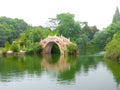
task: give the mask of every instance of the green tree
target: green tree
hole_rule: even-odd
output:
[[[105,49],[104,48],[106,45],[111,39],[111,37],[109,37],[109,33],[105,30],[104,30],[97,32],[94,36],[94,37],[92,41],[95,45],[97,47],[101,49]]]
[[[116,33],[120,31],[120,15],[118,7],[117,6],[115,13],[113,17],[112,23],[107,27],[103,29],[103,30],[96,33],[95,34],[92,41],[95,45],[96,46],[99,48],[104,49],[105,47],[108,43],[109,42],[111,41]]]
[[[111,40],[113,36],[116,32],[120,31],[120,22],[117,23],[113,23],[111,24],[106,28],[105,29],[109,34],[111,36]]]
[[[90,42],[90,40],[86,34],[83,34],[78,37],[80,38],[77,38],[76,42],[79,48],[83,49],[84,47],[84,49],[88,47],[87,46]]]
[[[113,35],[113,40],[120,40],[120,32],[118,32]]]
[[[106,57],[110,59],[120,60],[120,32],[116,32],[118,33],[114,34],[114,36],[111,42],[108,43],[105,48],[106,52],[105,57]]]
[[[117,6],[115,13],[113,17],[112,23],[106,28],[105,29],[109,34],[109,39],[110,37],[112,41],[112,39],[114,34],[118,32],[119,30],[120,32],[120,15],[118,7]]]
[[[56,34],[56,32],[52,32],[50,29],[42,27],[43,26],[35,26],[37,27],[32,27],[26,30],[24,33],[20,34],[20,36],[17,40],[16,38],[16,42],[20,45],[20,47],[24,49],[29,53],[41,53],[39,52],[43,49],[39,46],[39,42],[43,39],[47,37],[48,35],[52,35]]]
[[[105,49],[106,51],[105,57],[113,60],[120,60],[120,41],[118,40],[112,40],[112,41],[108,43]]]
[[[120,22],[120,15],[118,7],[117,6],[115,13],[113,17],[112,23],[115,23]]]
[[[0,24],[0,46],[2,46],[3,48],[5,41],[7,41],[11,42],[13,40],[12,35],[13,31],[8,25],[4,23],[5,24]]]
[[[59,34],[71,39],[73,41],[77,40],[75,39],[79,37],[80,30],[81,30],[79,22],[76,22],[74,19],[74,15],[69,13],[60,13],[62,14],[58,14],[56,17],[56,18],[51,19],[51,22],[55,24],[54,25],[55,30],[59,32]]]
[[[0,17],[0,46],[4,46],[5,41],[7,41],[11,43],[12,43],[13,40],[19,37],[20,33],[24,32],[26,30],[30,27],[26,22],[23,21],[25,20],[15,18],[15,19],[10,18],[6,17]]]
[[[88,23],[86,22],[80,22],[80,23],[82,27],[80,34],[80,35],[83,34],[87,35],[90,40],[92,40],[94,36],[95,33],[99,31],[99,28],[98,30],[96,26],[88,26]]]
[[[93,45],[92,41],[94,37],[94,35],[100,30],[96,28],[98,27],[94,26],[88,26],[88,22],[80,22],[81,27],[82,27],[78,38],[76,38],[76,42],[80,49],[87,49],[93,47]]]

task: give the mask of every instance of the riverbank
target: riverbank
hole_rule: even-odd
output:
[[[0,56],[17,56],[26,55],[26,51],[24,51],[20,50],[19,52],[15,52],[11,51],[4,52],[0,51]]]

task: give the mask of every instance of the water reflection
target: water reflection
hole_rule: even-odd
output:
[[[120,63],[115,61],[110,60],[106,60],[105,58],[105,62],[107,67],[112,73],[114,77],[114,79],[117,83],[117,87],[118,85],[120,89]]]
[[[103,56],[81,56],[83,57],[79,57],[79,61],[83,70],[83,71],[87,73],[90,69],[96,69],[98,66],[98,64],[103,63]]]
[[[57,79],[55,80],[59,83],[64,83],[68,84],[75,83],[76,75],[80,75],[79,76],[82,74],[88,75],[88,74],[91,70],[95,70],[94,71],[98,69],[99,65],[102,65],[102,67],[106,67],[111,71],[118,86],[120,85],[120,64],[116,62],[108,60],[106,60],[104,61],[102,56],[78,56],[80,57],[70,56],[66,57],[57,55],[47,55],[45,56],[36,56],[14,57],[1,57],[0,60],[0,82],[11,82],[17,80],[24,80],[24,78],[29,77],[34,78],[34,76],[37,76],[37,78],[41,78],[41,76],[45,73],[52,78]]]
[[[41,62],[41,66],[45,68],[44,69],[50,74],[52,73],[52,75],[58,79],[56,80],[60,82],[58,83],[67,83],[67,84],[71,83],[75,81],[75,78],[76,74],[80,74],[83,73],[87,74],[91,69],[96,69],[98,65],[101,61],[102,64],[103,60],[102,58],[104,57],[98,56],[79,56],[81,57],[70,56],[66,57],[62,56],[58,57],[56,55],[57,60],[55,60],[54,56],[48,55],[46,56],[44,56]],[[58,62],[55,62],[56,61]]]
[[[0,57],[0,90],[5,90],[9,89],[5,86],[3,85],[1,85],[4,81],[4,83],[10,83],[6,85],[9,86],[10,89],[16,90],[20,90],[22,85],[23,86],[25,86],[21,89],[26,89],[32,90],[37,88],[37,90],[43,90],[41,89],[48,90],[52,90],[56,89],[61,90],[60,86],[61,88],[62,86],[62,90],[74,90],[72,89],[79,90],[115,90],[120,89],[120,64],[116,62],[108,60],[104,60],[103,57],[104,56],[94,55],[82,55],[78,57],[73,56],[63,57],[65,56],[53,55],[48,55],[44,56],[38,56],[12,57]],[[14,87],[15,89],[11,88]],[[114,80],[113,78],[114,76]],[[14,83],[15,81],[15,85]]]
[[[15,57],[1,57],[0,60],[0,81],[5,82],[12,81],[14,79],[23,79],[26,75],[31,77],[35,75],[39,77],[42,75],[43,71],[46,71],[48,75],[54,75],[54,79],[56,76],[57,80],[58,81],[63,81],[67,82],[72,81],[74,82],[75,78],[75,75],[79,73],[79,74],[83,72],[86,73],[92,68],[92,69],[96,69],[99,63],[102,62],[102,57],[94,56],[82,56],[78,57],[72,56],[64,57],[66,56],[52,55],[48,55],[44,56],[35,56]]]
[[[39,57],[34,57],[36,56],[30,57],[32,56],[28,56],[26,57],[4,57],[0,58],[0,81],[9,82],[7,81],[12,81],[12,80],[20,78],[20,79],[24,77],[25,74],[33,75],[35,74],[39,76],[40,74],[41,76],[41,67],[39,63],[40,59]]]
[[[70,65],[67,61],[67,57],[63,56],[65,55],[58,56],[60,55],[54,55],[48,54],[50,55],[45,55],[42,60],[41,62],[41,66],[45,68],[44,69],[47,71],[50,71],[56,73],[62,72],[66,70],[69,70],[70,69]]]
[[[41,66],[43,66],[44,67],[46,71],[51,73],[52,71],[52,75],[56,76],[57,77],[57,81],[65,81],[67,83],[69,81],[74,81],[75,75],[77,70],[76,66],[80,67],[77,65],[79,65],[78,61],[78,57],[72,56],[67,57],[62,55],[60,57],[58,56],[55,57],[59,57],[57,61],[57,62],[54,63],[54,61],[56,61],[54,57],[55,56],[48,55],[44,57],[41,62]]]

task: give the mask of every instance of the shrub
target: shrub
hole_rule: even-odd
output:
[[[34,51],[31,49],[27,49],[26,52],[28,54],[34,54]]]
[[[76,44],[72,43],[71,43],[67,45],[67,50],[68,54],[76,54],[76,53],[78,50],[78,48]]]
[[[11,47],[11,50],[14,52],[18,52],[19,50],[19,46],[15,43],[13,43]]]
[[[105,57],[111,59],[120,60],[120,41],[118,40],[111,40],[113,41],[109,42],[105,48],[106,52]]]
[[[42,49],[42,48],[39,44],[38,42],[34,43],[31,43],[27,49],[27,54],[34,54],[37,53],[35,54],[41,53]]]
[[[10,50],[11,46],[9,42],[7,40],[5,43],[5,48],[7,51]]]

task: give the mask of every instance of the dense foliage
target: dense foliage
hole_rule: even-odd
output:
[[[80,49],[86,49],[90,47],[92,45],[93,47],[93,45],[92,41],[94,36],[96,33],[97,32],[99,31],[96,26],[88,26],[88,23],[86,22],[81,22],[80,24],[82,27],[78,38],[76,38],[76,42]]]
[[[120,32],[119,32],[115,34],[112,41],[108,43],[105,49],[106,49],[106,53],[105,56],[110,59],[119,60],[120,60]]]
[[[11,46],[11,50],[14,52],[19,52],[19,47],[17,43],[13,43]]]
[[[57,18],[53,18],[49,21],[55,24],[51,24],[54,26],[51,26],[51,27],[55,26],[54,27],[54,31],[57,31],[59,34],[71,39],[72,41],[76,41],[74,40],[79,37],[80,30],[81,30],[79,22],[76,22],[74,19],[74,15],[69,13],[63,13],[59,14],[55,17]]]
[[[88,23],[86,22],[79,22],[74,20],[74,15],[69,13],[62,13],[60,14],[59,14],[55,17],[57,18],[53,18],[50,20],[51,21],[49,22],[53,24],[50,24],[51,29],[53,29],[53,31],[57,32],[61,35],[66,36],[64,37],[70,38],[71,41],[78,44],[79,48],[87,48],[91,42],[91,41],[93,38],[95,33],[99,31],[96,26],[88,26]]]
[[[115,52],[115,55],[117,55],[116,52],[117,54],[119,50],[119,40],[118,40],[120,29],[120,15],[119,10],[117,7],[116,10],[112,20],[112,23],[107,27],[102,30],[97,29],[97,27],[95,26],[90,26],[89,27],[88,22],[85,22],[75,21],[74,16],[75,18],[74,14],[66,13],[57,14],[55,18],[51,18],[49,22],[49,26],[45,27],[39,26],[34,27],[29,25],[21,19],[19,19],[15,18],[15,19],[4,17],[0,17],[0,47],[1,47],[5,46],[6,50],[11,50],[11,48],[15,51],[21,50],[24,50],[30,53],[41,53],[39,52],[43,49],[39,45],[40,40],[44,39],[45,38],[50,35],[62,35],[69,39],[73,42],[76,43],[79,49],[86,49],[86,50],[90,48],[100,48],[98,49],[103,50],[105,49],[108,53],[116,51]],[[76,48],[76,46],[72,45],[69,47],[68,45],[68,52],[71,54],[72,49]],[[14,47],[14,44],[12,47],[12,43],[13,41],[17,42],[18,50],[14,50],[15,49],[17,49],[17,48]],[[57,46],[55,46],[51,49],[53,49],[53,52],[58,53],[55,51],[59,51],[59,50]],[[113,49],[114,45],[116,49],[113,50]],[[107,52],[105,56],[109,57],[107,54]],[[114,54],[110,54],[112,58],[112,56]],[[116,50],[117,50],[118,50],[117,53]],[[73,48],[70,48],[71,47]]]
[[[78,50],[78,48],[76,44],[72,43],[67,45],[67,50],[68,54],[72,54],[73,55],[74,54],[75,56]]]
[[[12,42],[14,39],[19,37],[20,33],[21,33],[29,28],[29,25],[25,22],[23,21],[25,20],[15,18],[15,19],[4,17],[0,17],[0,46],[4,46],[5,41],[9,41],[8,42],[12,43]]]
[[[111,25],[107,28],[108,34],[109,32],[109,37],[112,38],[110,42],[107,44],[105,49],[106,51],[105,57],[109,58],[110,59],[120,60],[120,14],[118,9],[117,7],[115,13],[113,17],[113,21]]]
[[[96,46],[97,48],[104,49],[104,48],[109,41],[110,41],[108,32],[105,30],[104,30],[97,32],[94,36],[94,37],[92,41]]]
[[[11,48],[11,46],[9,42],[7,40],[5,43],[5,48],[8,52]]]

